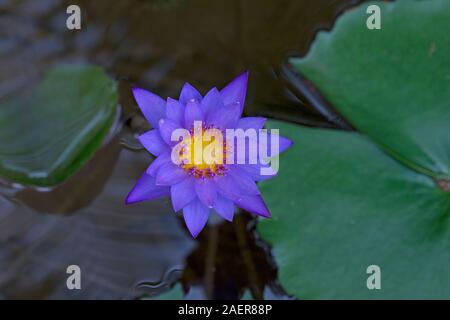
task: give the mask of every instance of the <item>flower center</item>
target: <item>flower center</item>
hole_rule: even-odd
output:
[[[212,178],[216,176],[220,176],[226,174],[226,167],[225,163],[226,157],[226,146],[221,131],[212,127],[201,127],[190,130],[190,136],[188,140],[184,141],[181,149],[179,153],[180,165],[187,173],[195,178]]]

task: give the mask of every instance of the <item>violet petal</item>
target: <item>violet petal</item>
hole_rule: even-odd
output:
[[[290,148],[293,144],[293,141],[285,137],[281,136],[279,136],[279,152],[281,153],[285,151]],[[273,156],[275,155],[270,155]]]
[[[259,195],[247,195],[249,196],[244,196],[240,197],[237,201],[233,201],[238,207],[247,211],[254,214],[267,218],[271,216],[271,215],[268,209],[261,196]]]
[[[279,136],[278,142],[279,146],[278,151],[277,153],[276,151],[272,152],[272,134],[268,133],[270,134],[267,134],[267,150],[269,157],[274,157],[290,148],[293,144],[292,140],[282,136]]]
[[[217,88],[212,88],[205,96],[201,102],[201,107],[203,112],[207,117],[207,115],[215,110],[220,109],[218,110],[223,110],[224,106],[225,106],[223,102],[222,98]]]
[[[163,164],[159,169],[156,175],[156,185],[163,185],[170,186],[176,184],[180,182],[188,177],[184,170],[179,167],[171,162],[169,163]]]
[[[158,121],[163,118],[166,112],[165,107],[165,102],[163,99],[149,91],[140,88],[134,87],[132,89],[134,97],[139,107],[147,120],[154,128],[158,128]]]
[[[168,196],[170,193],[169,187],[163,187],[155,185],[155,178],[145,173],[144,173],[137,182],[133,188],[128,195],[125,202],[126,204],[130,204],[143,201],[156,199],[164,196]]]
[[[258,117],[247,117],[239,119],[237,126],[237,128],[240,128],[246,130],[250,128],[255,129],[259,129],[263,128],[266,121],[266,118]]]
[[[197,195],[199,199],[203,204],[209,208],[213,208],[214,202],[217,196],[217,192],[215,184],[211,181],[207,179],[197,179],[195,183],[195,190]]]
[[[245,171],[241,169],[237,166],[230,166],[228,171],[227,174],[231,176],[234,180],[235,181],[235,185],[238,186],[242,193],[250,195],[255,195],[260,194],[260,193],[256,184],[249,174],[248,175]]]
[[[195,180],[188,178],[172,186],[171,186],[170,190],[172,203],[173,208],[175,212],[179,211],[195,199],[197,195],[195,191]]]
[[[168,145],[164,142],[159,132],[159,130],[155,129],[153,129],[139,136],[138,139],[140,142],[145,148],[147,150],[152,154],[156,156],[158,156],[169,149]]]
[[[219,194],[218,194],[214,203],[214,208],[216,212],[226,220],[231,222],[233,219],[234,213],[234,209],[235,209],[233,201],[230,200]]]
[[[224,104],[226,105],[237,102],[240,106],[240,114],[241,114],[244,106],[247,88],[248,77],[249,73],[248,72],[244,72],[236,78],[220,91]]]
[[[237,188],[235,180],[228,175],[224,175],[224,176],[217,177],[214,181],[218,191],[222,194],[226,196],[228,198],[234,201],[238,199],[239,199],[240,195],[239,188]]]
[[[182,104],[186,104],[188,101],[193,99],[199,102],[201,102],[202,98],[201,94],[191,85],[189,83],[185,83],[180,94],[180,96],[179,100]]]
[[[147,169],[146,173],[152,176],[156,176],[157,172],[162,165],[166,163],[171,162],[171,153],[170,151],[166,151],[154,159],[150,165]]]
[[[262,181],[275,177],[277,173],[269,166],[271,165],[255,164],[242,164],[238,166],[240,167],[239,168],[243,170],[255,181]],[[261,175],[261,169],[266,167],[266,171],[269,171],[270,173],[266,175]]]
[[[183,209],[183,214],[185,222],[192,236],[193,236],[195,239],[206,224],[209,216],[209,209],[205,206],[197,199],[195,199]]]
[[[190,128],[194,125],[194,121],[203,121],[203,113],[201,109],[200,104],[196,101],[188,101],[186,105],[185,112],[185,126],[186,128]]]
[[[159,128],[161,136],[165,143],[169,144],[168,145],[172,146],[178,143],[178,141],[172,141],[171,136],[172,136],[172,132],[180,128],[180,125],[176,122],[172,120],[168,119],[161,119],[159,122]]]
[[[184,117],[185,107],[178,101],[174,99],[170,98],[167,99],[166,110],[166,118],[176,122],[177,123],[181,126],[185,125],[184,124]]]
[[[221,109],[216,109],[209,113],[206,119],[206,124],[211,125],[217,128],[222,129],[230,129],[235,128],[238,122],[241,113],[239,104],[233,103],[235,104],[230,104]]]

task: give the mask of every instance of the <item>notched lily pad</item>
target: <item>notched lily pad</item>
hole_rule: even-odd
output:
[[[430,299],[450,299],[450,276],[447,267],[450,256],[450,194],[446,192],[450,168],[449,100],[450,54],[450,2],[445,0],[422,1],[400,0],[393,3],[375,2],[381,8],[382,30],[370,30],[365,27],[367,2],[343,15],[331,32],[320,32],[306,58],[291,60],[293,66],[305,77],[317,86],[320,91],[352,125],[367,136],[356,133],[306,128],[274,122],[268,124],[294,140],[295,147],[281,157],[279,177],[261,184],[261,190],[273,215],[273,219],[260,222],[259,227],[262,237],[273,245],[273,253],[278,264],[280,281],[288,293],[304,299]],[[381,290],[369,290],[367,269],[372,264],[381,268]]]
[[[385,299],[450,298],[450,275],[447,268],[450,257],[450,196],[436,187],[432,179],[409,169],[387,155],[365,137],[356,133],[307,128],[275,122],[269,124],[293,140],[296,146],[281,157],[279,176],[261,184],[261,191],[273,215],[272,219],[259,221],[259,230],[263,238],[273,245],[273,253],[279,268],[279,276],[281,283],[288,293],[302,299]],[[378,265],[381,269],[381,290],[369,290],[365,284],[369,275],[365,272],[369,265]]]
[[[291,60],[292,66],[318,87],[320,91],[341,113],[353,125],[405,164],[416,170],[438,178],[450,177],[450,104],[450,38],[448,34],[450,27],[450,0],[400,0],[392,3],[376,2],[365,3],[340,17],[332,31],[319,33],[308,54],[304,58]],[[381,30],[369,30],[366,26],[367,15],[366,8],[373,3],[377,4],[381,10]]]
[[[60,183],[79,169],[93,154],[102,143],[110,129],[117,112],[117,98],[116,83],[106,75],[100,67],[90,66],[72,66],[66,65],[50,69],[30,95],[10,98],[0,103],[0,175],[12,181],[28,185],[41,186],[52,186]]]

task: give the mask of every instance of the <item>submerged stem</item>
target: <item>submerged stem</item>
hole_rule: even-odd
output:
[[[218,226],[212,226],[209,230],[208,238],[209,238],[205,262],[205,291],[207,299],[213,299],[214,286],[215,268],[215,264],[218,242]]]
[[[263,300],[263,295],[260,289],[259,282],[260,284],[256,266],[255,265],[252,257],[252,253],[247,241],[246,236],[246,231],[245,229],[246,225],[242,218],[242,215],[235,215],[235,223],[233,223],[238,241],[241,253],[251,285],[251,290],[255,299],[258,300]]]

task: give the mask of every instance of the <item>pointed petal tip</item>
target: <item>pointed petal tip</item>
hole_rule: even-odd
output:
[[[184,104],[193,99],[200,103],[202,99],[202,95],[200,93],[195,87],[190,84],[186,82],[183,86],[180,94],[179,101]]]
[[[125,200],[125,204],[127,205],[145,201],[152,200],[159,198],[164,197],[169,195],[169,188],[162,187],[156,186],[155,182],[155,178],[144,173],[139,179],[130,191],[127,196]]]
[[[216,200],[214,204],[214,211],[220,216],[227,221],[232,222],[234,217],[235,207],[233,201],[224,196],[225,195],[218,194],[216,198]]]
[[[235,213],[234,215],[234,209],[232,213],[233,214],[228,215],[222,214],[218,212],[216,211],[218,210],[215,210],[218,215],[225,220],[229,222],[233,222],[234,217]]]
[[[194,227],[186,223],[187,228],[189,232],[194,239],[196,239],[201,232],[204,228],[204,226],[200,228],[196,227]]]
[[[248,80],[249,76],[249,71],[245,71],[239,75],[236,79],[236,80],[239,79],[245,83],[245,87],[247,87]]]
[[[182,89],[187,88],[191,89],[195,89],[195,87],[189,83],[187,82],[185,83],[184,84],[182,88]]]
[[[140,92],[142,91],[149,92],[153,94],[153,93],[141,87],[140,87],[133,85],[132,84],[131,88],[133,95],[135,95]]]
[[[131,205],[140,202],[140,200],[134,199],[133,200],[133,195],[137,187],[137,185],[135,185],[129,192],[125,200],[125,205]]]
[[[174,201],[174,197],[172,191],[171,192],[171,200],[172,208],[175,213],[177,213],[182,210],[183,210],[183,209],[185,205],[186,204],[182,204],[176,201]],[[170,187],[173,188],[173,187],[174,186]]]
[[[262,206],[262,207],[257,210],[255,210],[252,212],[251,213],[255,214],[263,218],[271,218],[271,213],[268,208],[263,199],[259,196],[261,198]]]
[[[201,231],[203,230],[207,223],[209,215],[210,210],[206,207],[198,200],[195,200],[183,208],[183,216],[187,227],[192,236],[196,238]]]
[[[241,106],[241,110],[244,107],[247,88],[249,72],[247,71],[235,78],[229,83],[220,91],[224,104],[227,105],[233,103],[239,103]]]
[[[180,207],[176,205],[173,201],[171,201],[172,203],[172,208],[174,212],[175,213],[176,213],[180,212],[183,208],[184,207]]]
[[[162,118],[165,114],[165,110],[166,102],[159,96],[152,92],[142,88],[136,87],[132,87],[132,93],[137,105],[141,110],[148,122],[154,127],[156,128],[158,120]]]
[[[132,205],[130,204],[134,203],[129,200],[129,193],[128,195],[124,201],[124,204],[127,205]]]
[[[195,239],[197,238],[201,231],[202,230],[195,231],[188,229],[192,237]]]
[[[272,216],[271,212],[267,209],[267,211],[263,214],[260,215],[260,217],[267,219],[273,218],[272,217]]]
[[[281,138],[285,139],[286,143],[286,145],[284,150],[286,150],[290,148],[294,145],[294,141],[288,138],[284,137]]]
[[[241,72],[235,79],[242,77],[247,77],[248,79],[249,75],[249,72],[250,74],[249,70],[245,70]]]
[[[132,199],[131,195],[130,197],[131,192],[127,197],[124,202],[125,205],[131,205],[141,202],[145,201],[146,200],[136,199]]]
[[[251,196],[243,196],[236,201],[235,202],[236,206],[240,207],[240,208],[249,212],[255,215],[260,216],[267,218],[271,217],[271,214],[261,195],[255,195]]]
[[[144,91],[146,91],[146,90],[140,87],[135,86],[131,86],[131,91],[135,100],[139,107],[140,107],[139,104],[138,100],[139,98],[139,94]]]
[[[243,72],[238,75],[232,82],[237,81],[242,81],[242,84],[244,84],[246,88],[249,76],[249,70],[248,72],[247,70]]]
[[[224,218],[226,217],[221,216],[222,218],[229,222],[233,222],[234,216],[230,218],[231,217]]]
[[[133,188],[128,194],[124,202],[125,205],[131,205],[140,202],[141,202],[145,200],[133,199],[133,193],[136,188],[137,187],[133,187]]]

